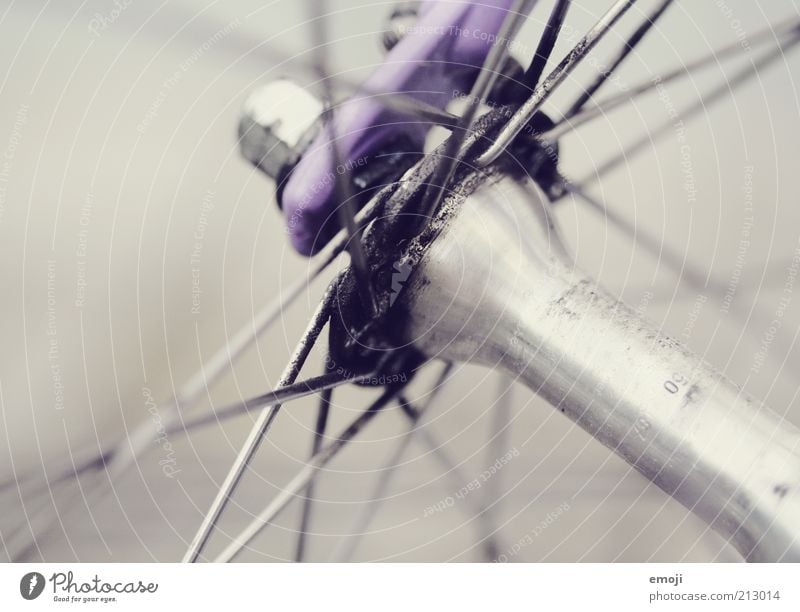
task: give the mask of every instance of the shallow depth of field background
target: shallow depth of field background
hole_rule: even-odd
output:
[[[0,475],[5,483],[17,474],[61,470],[76,451],[114,443],[148,414],[145,395],[162,402],[268,299],[306,271],[307,262],[289,250],[270,182],[239,158],[235,137],[239,108],[251,89],[282,74],[310,83],[306,3],[287,0],[120,2],[102,0],[73,3],[3,0],[0,4],[0,397]],[[800,318],[800,296],[784,289],[800,229],[800,123],[796,85],[800,56],[796,49],[734,95],[685,122],[686,149],[672,131],[590,188],[612,208],[704,272],[712,269],[716,286],[702,296],[679,286],[673,273],[591,211],[565,201],[557,217],[581,265],[609,288],[795,423],[800,423],[797,389],[800,352],[792,346]],[[481,560],[474,504],[492,495],[501,548],[513,561],[736,561],[737,555],[704,524],[524,388],[512,389],[503,452],[515,455],[487,485],[438,513],[425,509],[451,496],[499,458],[485,443],[494,423],[500,374],[463,365],[437,405],[429,428],[460,466],[461,485],[448,478],[426,446],[411,445],[356,560]],[[252,414],[188,437],[171,436],[177,477],[166,478],[159,464],[165,451],[156,445],[99,507],[62,511],[61,521],[30,558],[51,561],[179,560],[252,423]],[[799,12],[793,0],[705,2],[678,1],[605,90],[609,94]],[[327,559],[372,489],[407,424],[394,408],[378,419],[319,479],[308,554],[311,560]],[[563,169],[577,181],[668,116],[669,108],[685,109],[760,52],[755,48],[737,61],[714,67],[614,113],[562,141]],[[292,404],[278,418],[210,548],[212,554],[285,484],[308,456],[317,402],[312,398]],[[226,404],[272,388],[325,283],[317,281],[209,395],[203,407]],[[330,58],[335,70],[353,81],[368,73],[381,58],[380,31],[391,2],[332,1]],[[562,110],[654,2],[641,1],[595,54],[554,97],[548,108]],[[300,506],[296,501],[242,558],[261,561],[291,559]],[[6,538],[34,506],[12,486],[1,496],[0,533]],[[330,432],[340,430],[375,393],[350,388],[336,394]],[[612,2],[574,1],[568,24],[583,33]],[[532,52],[551,3],[537,6],[519,40]],[[192,313],[192,268],[199,269],[200,306]],[[766,349],[761,344],[778,309],[781,325]],[[320,350],[305,371],[310,376],[322,371]],[[732,285],[734,307],[723,313],[724,291]],[[557,514],[533,539],[525,537],[549,515]],[[423,379],[410,395],[424,393]],[[568,49],[562,40],[553,57]]]

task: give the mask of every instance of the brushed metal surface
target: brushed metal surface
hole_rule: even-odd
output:
[[[666,336],[624,304],[609,295],[571,263],[541,193],[532,185],[506,177],[483,184],[457,208],[443,233],[431,245],[411,277],[401,305],[410,313],[409,339],[430,356],[500,367],[520,380],[723,535],[748,561],[800,561],[800,431],[749,396],[678,342]]]

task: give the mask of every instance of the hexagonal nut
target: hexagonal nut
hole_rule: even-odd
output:
[[[247,99],[244,104],[238,130],[241,152],[244,157],[270,177],[278,181],[282,179],[287,169],[295,165],[318,131],[323,107],[321,102],[304,88],[287,79],[278,79],[255,90]]]

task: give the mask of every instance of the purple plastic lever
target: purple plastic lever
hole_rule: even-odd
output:
[[[469,91],[493,44],[513,0],[483,0],[479,3],[428,0],[422,3],[416,23],[387,55],[384,63],[369,76],[363,87],[371,96],[358,94],[338,107],[334,119],[340,153],[343,160],[354,166],[401,133],[421,152],[430,123],[408,118],[371,97],[376,93],[401,93],[443,109],[452,98],[452,91]],[[311,255],[323,247],[337,226],[335,183],[332,179],[333,157],[328,130],[322,130],[292,172],[283,191],[282,204],[292,245],[302,255]]]

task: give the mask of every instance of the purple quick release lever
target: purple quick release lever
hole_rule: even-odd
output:
[[[357,94],[338,106],[333,120],[341,158],[347,164],[359,164],[401,134],[420,152],[431,123],[409,118],[374,98],[375,94],[401,93],[443,109],[452,98],[453,90],[466,91],[470,89],[496,38],[513,0],[482,0],[481,4],[457,3],[450,1],[428,0],[422,3],[417,20],[387,55],[384,63],[369,76],[364,85],[365,94]],[[323,247],[338,227],[335,183],[331,178],[334,164],[329,130],[322,130],[309,147],[289,176],[282,193],[282,204],[292,245],[302,255],[311,255]]]

